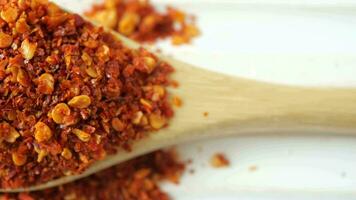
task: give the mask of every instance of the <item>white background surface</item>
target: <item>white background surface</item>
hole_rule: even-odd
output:
[[[268,0],[253,1],[227,0],[223,1],[205,0],[190,1],[182,0],[153,0],[157,5],[172,4],[198,16],[198,22],[204,34],[191,45],[172,48],[167,41],[159,44],[163,51],[178,58],[205,68],[225,73],[257,79],[290,84],[313,85],[356,86],[356,1],[348,0],[301,1],[295,0],[290,1]],[[194,175],[187,172],[179,186],[164,184],[165,189],[177,200],[185,200],[276,199],[356,199],[356,137],[313,135],[300,134],[300,135],[263,137],[263,136],[228,138],[212,141],[204,141],[177,147],[185,159],[193,158],[193,163],[188,169],[195,169]],[[215,152],[225,152],[231,162],[231,167],[224,169],[212,169],[208,162]],[[89,7],[92,0],[55,0],[61,5],[78,12]],[[249,166],[258,166],[255,172],[248,171]]]

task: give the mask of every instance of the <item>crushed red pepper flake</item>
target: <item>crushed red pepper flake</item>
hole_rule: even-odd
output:
[[[174,88],[178,88],[180,86],[179,82],[175,80],[171,80],[170,85]]]
[[[139,42],[155,42],[157,39],[171,37],[172,44],[178,45],[190,43],[192,39],[201,34],[195,23],[195,17],[187,15],[186,13],[172,7],[167,7],[166,12],[162,13],[157,10],[150,2],[149,0],[106,0],[102,3],[94,6],[89,11],[84,14],[91,19],[118,32]]]
[[[251,172],[254,172],[258,170],[258,167],[255,165],[251,165],[253,166],[249,166],[248,170]]]
[[[164,151],[160,150],[155,152],[118,165],[97,173],[86,178],[57,187],[29,193],[9,194],[0,194],[0,200],[44,200],[48,199],[55,200],[75,200],[79,199],[84,200],[96,199],[105,200],[167,200],[171,199],[168,194],[161,190],[159,183],[163,181],[169,181],[173,183],[178,183],[181,175],[185,168],[185,164],[179,161],[174,151]]]
[[[174,96],[172,99],[172,104],[177,107],[181,107],[183,103],[181,98],[177,96]]]
[[[221,168],[229,166],[230,162],[226,157],[224,154],[220,153],[217,153],[213,155],[210,162],[213,167],[216,168]]]
[[[54,4],[43,0],[2,0],[0,4],[0,143],[0,188],[17,188],[49,181],[62,176],[81,173],[97,160],[103,159],[106,155],[116,153],[118,146],[130,151],[132,142],[147,136],[149,132],[166,127],[173,114],[166,89],[171,83],[169,76],[174,70],[169,64],[162,62],[154,55],[143,49],[133,50],[126,47],[102,28],[91,25],[78,15],[64,12]],[[145,39],[157,37],[155,33],[148,36],[136,37]],[[150,4],[143,9],[154,12]],[[138,2],[124,5],[138,6]]]

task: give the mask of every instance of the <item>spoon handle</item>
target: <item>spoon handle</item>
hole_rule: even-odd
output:
[[[195,68],[179,61],[168,59],[177,70],[174,77],[181,82],[181,87],[172,93],[181,96],[184,101],[184,106],[177,110],[177,116],[171,124],[180,125],[179,129],[184,132],[188,129],[210,129],[214,128],[223,130],[225,127],[234,126],[235,130],[240,129],[247,130],[262,129],[266,131],[278,129],[318,129],[338,131],[349,133],[356,134],[356,88],[317,88],[288,86],[273,84],[245,79],[232,77]],[[204,112],[210,113],[207,117],[202,116]],[[234,134],[240,134],[236,130]]]

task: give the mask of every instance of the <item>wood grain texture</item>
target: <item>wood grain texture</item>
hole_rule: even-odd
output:
[[[272,84],[223,75],[197,68],[185,63],[160,55],[162,59],[173,65],[177,72],[172,77],[180,83],[180,87],[170,89],[171,94],[178,96],[183,100],[183,106],[175,110],[175,116],[170,122],[169,127],[152,134],[147,138],[134,144],[133,152],[121,152],[96,163],[81,175],[64,177],[41,185],[28,188],[8,191],[12,192],[44,189],[75,180],[89,175],[93,173],[142,154],[146,153],[175,144],[199,139],[215,137],[223,137],[229,135],[265,134],[278,132],[283,133],[300,132],[321,133],[319,132],[342,134],[356,134],[356,89],[350,88],[305,88]],[[113,32],[129,47],[138,48],[138,44]],[[204,116],[204,112],[208,112],[209,116]]]

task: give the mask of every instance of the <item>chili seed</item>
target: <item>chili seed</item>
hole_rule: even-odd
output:
[[[77,96],[71,99],[68,103],[68,105],[75,108],[79,108],[81,109],[89,107],[91,103],[91,100],[89,96],[85,95],[79,95],[81,96]]]
[[[80,161],[82,161],[84,163],[89,163],[88,157],[83,154],[80,153],[79,156]]]
[[[43,160],[48,154],[48,152],[46,150],[37,148],[38,147],[35,147],[35,151],[38,153],[37,160],[38,163],[41,163]]]
[[[135,13],[129,12],[125,12],[119,23],[119,32],[125,35],[129,35],[133,33],[135,28],[138,23],[140,19],[139,15],[138,15]]]
[[[152,100],[154,101],[158,101],[163,98],[165,94],[165,90],[163,86],[158,85],[154,85],[156,86],[153,86],[153,91]]]
[[[87,66],[91,66],[93,63],[93,61],[89,54],[85,52],[83,52],[81,57],[84,62]]]
[[[66,123],[65,119],[70,115],[71,111],[67,104],[63,103],[60,103],[55,106],[50,115],[52,117],[53,121],[57,123],[58,124],[62,124]]]
[[[0,14],[2,19],[7,22],[10,23],[16,21],[16,20],[18,16],[19,12],[18,8],[10,6],[8,6],[8,7],[2,10]]]
[[[86,142],[88,142],[90,140],[91,136],[91,135],[79,129],[75,129],[72,131],[81,141]]]
[[[110,53],[110,49],[107,45],[103,45],[99,47],[96,53],[96,55],[99,59],[99,60],[103,62],[107,62],[110,58],[109,59]]]
[[[143,112],[141,111],[139,111],[135,113],[133,119],[132,118],[132,123],[137,125],[140,124],[141,120],[143,116]]]
[[[156,62],[154,58],[150,57],[147,57],[147,56],[142,59],[144,59],[144,63],[145,63],[148,69],[149,74],[150,73],[154,70],[156,66]]]
[[[38,78],[37,83],[38,87],[38,91],[43,94],[47,94],[48,95],[53,93],[54,89],[54,85],[55,81],[53,76],[52,75],[48,73],[44,73]]]
[[[26,87],[30,86],[30,81],[28,76],[26,72],[25,70],[24,72],[24,70],[20,68],[18,71],[17,76],[17,80],[22,86]]]
[[[61,157],[62,155],[65,159],[70,160],[72,157],[72,153],[68,148],[64,148],[61,154]]]
[[[111,123],[114,130],[119,131],[123,131],[125,127],[125,124],[118,118],[113,118]]]
[[[1,122],[0,125],[0,144],[2,140],[5,140],[6,142],[13,143],[17,140],[16,139],[20,137],[20,135],[16,129],[6,122]]]
[[[34,133],[36,141],[38,142],[42,142],[50,140],[52,136],[52,132],[51,130],[45,123],[41,122],[37,122],[35,126],[35,133]]]
[[[93,66],[87,66],[85,70],[88,75],[93,78],[97,78],[98,76],[98,74],[96,70]]]
[[[109,10],[105,10],[95,13],[95,15],[91,18],[102,25],[110,28],[114,28],[117,22],[117,14],[115,10],[113,9],[107,9]]]
[[[16,25],[16,31],[19,33],[23,34],[29,32],[30,28],[28,24],[27,23],[25,18],[21,18],[17,20]]]
[[[13,163],[17,166],[21,166],[25,164],[26,164],[27,158],[28,157],[24,154],[22,154],[14,152],[13,154],[12,152],[12,157]]]
[[[37,45],[36,43],[32,43],[27,39],[25,39],[22,43],[20,49],[20,50],[22,54],[25,59],[30,60],[33,58],[36,51]]]
[[[163,127],[167,122],[167,121],[163,116],[156,114],[150,114],[149,117],[149,121],[151,126],[155,129],[159,129]]]

